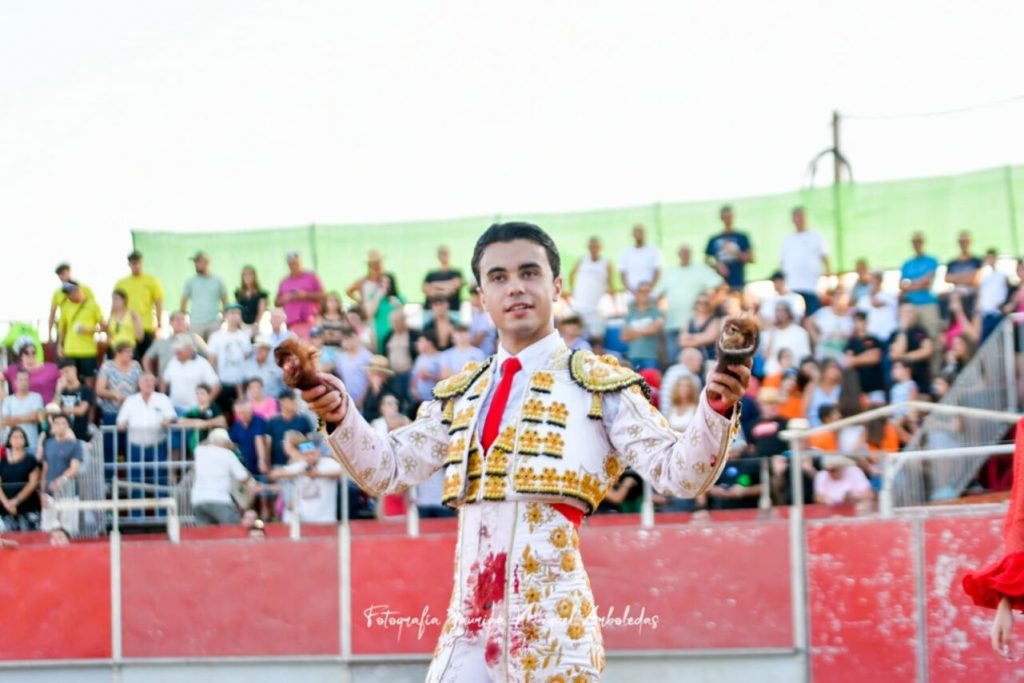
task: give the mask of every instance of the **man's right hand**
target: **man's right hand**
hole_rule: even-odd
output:
[[[348,396],[343,382],[336,376],[325,373],[318,373],[319,384],[311,389],[306,390],[302,392],[302,397],[312,411],[316,413],[321,419],[328,423],[340,423],[346,415],[348,404]]]

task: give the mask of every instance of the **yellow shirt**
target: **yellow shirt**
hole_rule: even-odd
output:
[[[149,274],[144,273],[138,276],[130,275],[118,281],[114,288],[123,290],[127,296],[127,305],[130,310],[134,310],[139,315],[144,332],[153,332],[155,325],[155,307],[157,301],[163,301],[164,293],[161,285],[157,278]]]
[[[94,298],[89,298],[81,303],[75,303],[66,298],[60,305],[60,321],[59,328],[61,336],[64,354],[72,358],[82,358],[95,357],[97,350],[94,335],[97,325],[103,321],[103,314]]]
[[[138,341],[136,337],[135,325],[130,311],[126,311],[120,320],[115,320],[113,313],[110,317],[108,323],[108,345],[112,348],[123,341],[134,347]]]

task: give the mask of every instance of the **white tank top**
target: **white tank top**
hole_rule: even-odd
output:
[[[608,261],[604,258],[594,261],[587,255],[581,260],[576,274],[575,285],[572,293],[573,297],[574,308],[585,310],[596,310],[601,297],[608,291]]]

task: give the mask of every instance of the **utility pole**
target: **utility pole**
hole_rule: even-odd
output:
[[[836,274],[841,273],[845,264],[844,260],[843,229],[843,218],[841,196],[841,168],[845,160],[840,151],[840,113],[834,109],[832,119],[832,128],[833,138],[832,153],[834,173],[833,194],[834,213],[835,217],[836,261],[834,267]]]

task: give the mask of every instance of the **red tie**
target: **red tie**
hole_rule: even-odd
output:
[[[502,365],[502,377],[497,387],[486,417],[481,435],[481,444],[485,454],[498,435],[503,414],[509,397],[514,376],[521,368],[520,360],[514,356],[506,359]]]

